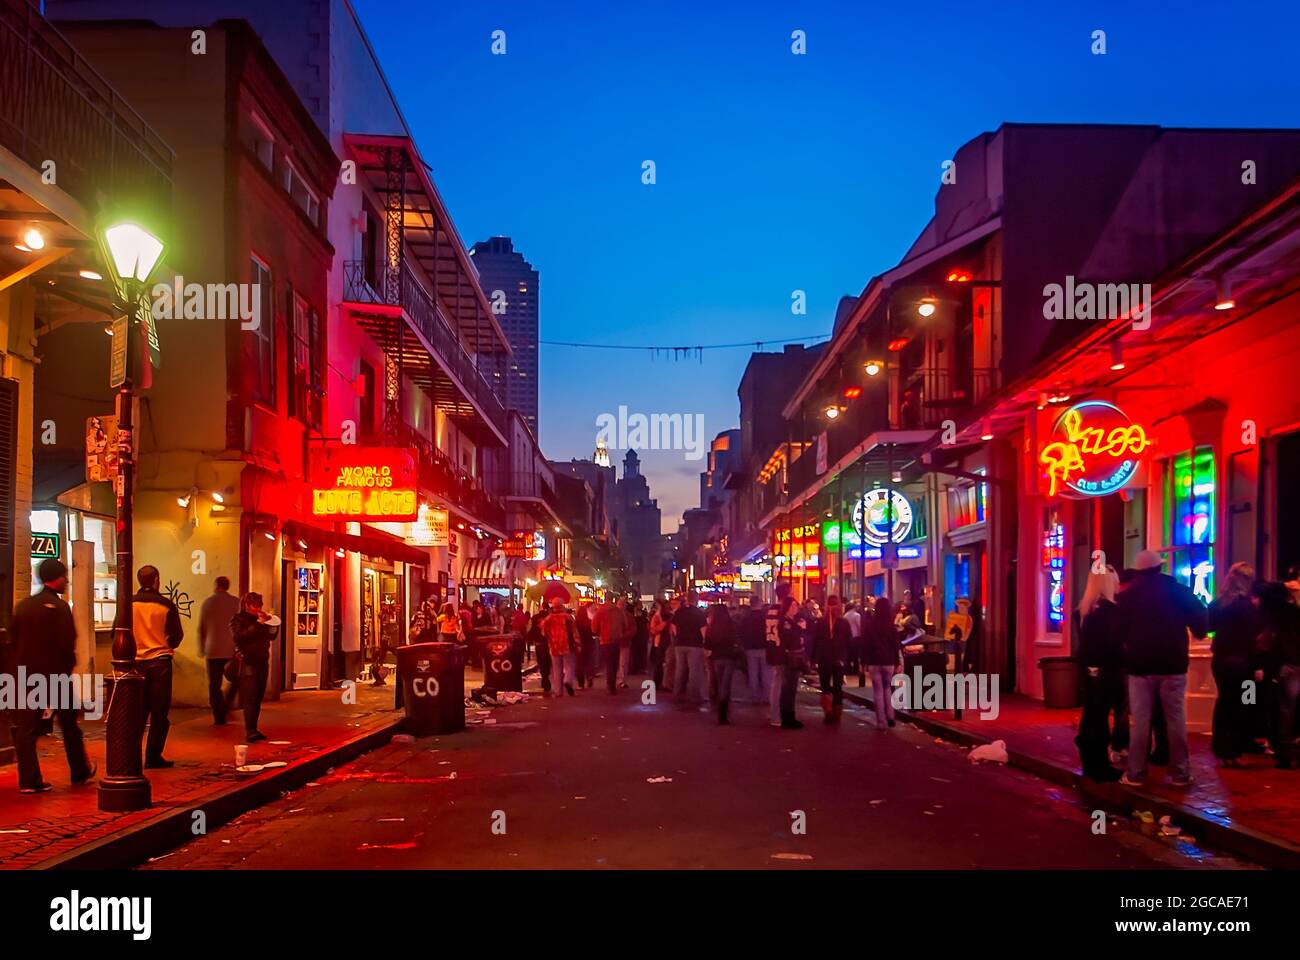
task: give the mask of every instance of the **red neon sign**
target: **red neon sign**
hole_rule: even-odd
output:
[[[410,449],[339,445],[311,449],[308,477],[310,498],[309,513],[314,519],[355,520],[412,521],[418,519],[417,477],[414,457]]]
[[[1131,480],[1137,469],[1142,453],[1154,444],[1141,424],[1133,423],[1123,411],[1105,401],[1088,401],[1071,406],[1057,420],[1038,458],[1049,484],[1049,497],[1068,492],[1082,496],[1103,496],[1117,491]]]

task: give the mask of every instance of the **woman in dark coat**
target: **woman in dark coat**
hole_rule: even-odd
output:
[[[843,617],[841,602],[839,596],[832,596],[827,599],[827,614],[813,625],[812,653],[819,677],[822,704],[826,725],[839,723],[842,713],[842,691],[845,667],[853,640],[850,625]]]
[[[1239,562],[1232,565],[1225,580],[1223,592],[1211,602],[1208,610],[1209,628],[1213,634],[1211,667],[1218,692],[1213,712],[1211,750],[1223,767],[1239,767],[1241,755],[1250,750],[1253,741],[1250,732],[1248,707],[1243,702],[1245,684],[1252,682],[1255,665],[1255,641],[1260,629],[1259,615],[1251,598],[1256,573],[1249,564]]]
[[[1128,722],[1124,713],[1126,679],[1124,669],[1123,634],[1115,598],[1118,588],[1118,577],[1113,567],[1107,566],[1104,571],[1091,571],[1078,611],[1080,618],[1079,660],[1084,672],[1084,705],[1075,742],[1078,747],[1083,776],[1101,782],[1117,782],[1123,774],[1111,764],[1108,746],[1128,739],[1119,729]],[[1112,712],[1115,725],[1113,731],[1111,724]]]
[[[878,728],[895,727],[895,712],[891,701],[892,693],[892,680],[900,661],[900,645],[893,606],[887,597],[881,596],[876,598],[871,616],[864,622],[863,661],[871,678],[872,697]]]

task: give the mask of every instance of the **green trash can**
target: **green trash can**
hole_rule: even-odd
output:
[[[1043,675],[1044,706],[1051,709],[1070,709],[1080,706],[1081,700],[1080,668],[1078,658],[1066,656],[1042,657],[1038,662]]]

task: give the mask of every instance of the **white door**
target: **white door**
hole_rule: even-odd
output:
[[[324,571],[322,564],[295,561],[293,601],[291,616],[294,628],[293,639],[293,689],[318,689],[320,685],[320,668],[323,645],[322,640],[326,622]]]

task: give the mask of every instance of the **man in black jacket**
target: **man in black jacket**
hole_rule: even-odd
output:
[[[27,678],[40,677],[52,699],[29,709],[26,689],[17,690],[22,700],[16,714],[14,737],[21,793],[31,794],[49,791],[52,785],[42,779],[36,746],[38,725],[44,708],[52,709],[61,729],[72,782],[76,786],[93,779],[97,767],[89,763],[74,704],[55,702],[53,695],[59,690],[67,691],[70,685],[58,679],[71,677],[76,667],[76,628],[70,608],[60,595],[67,585],[67,569],[60,560],[44,559],[37,570],[44,589],[22,601],[13,612],[13,628],[16,644],[17,665],[25,669]]]
[[[1185,787],[1191,784],[1185,710],[1186,675],[1189,663],[1189,633],[1203,639],[1208,633],[1207,609],[1189,588],[1159,570],[1164,560],[1156,551],[1143,550],[1134,562],[1137,572],[1131,585],[1117,597],[1118,617],[1124,638],[1125,663],[1128,674],[1129,706],[1133,721],[1128,769],[1121,782],[1132,785],[1143,784],[1147,771],[1147,751],[1154,704],[1158,699],[1164,710],[1170,751],[1170,764],[1176,786]]]

